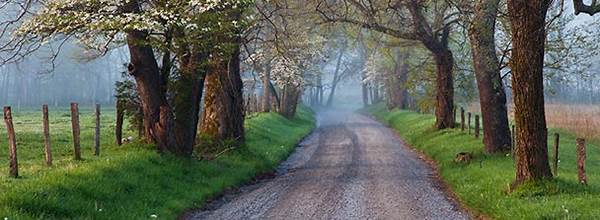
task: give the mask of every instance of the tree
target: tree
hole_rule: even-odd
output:
[[[233,141],[235,145],[243,143],[244,139],[244,120],[243,97],[242,93],[243,85],[240,73],[240,58],[239,39],[232,41],[234,49],[231,54],[223,58],[215,56],[209,68],[210,72],[206,77],[206,86],[205,107],[203,113],[203,119],[201,125],[201,133],[213,141],[223,142],[229,140]]]
[[[597,2],[598,1],[594,0],[588,5],[587,5],[582,1],[584,0],[573,0],[573,5],[575,10],[575,14],[578,15],[581,13],[585,13],[590,15],[592,16],[597,13],[600,12],[600,4],[597,4]]]
[[[192,153],[195,142],[199,105],[203,89],[203,81],[206,73],[205,66],[210,55],[221,53],[213,48],[222,48],[220,40],[211,37],[217,34],[233,34],[239,32],[239,19],[233,19],[227,15],[244,9],[248,2],[239,0],[213,2],[191,1],[163,1],[151,2],[142,0],[124,1],[110,1],[78,0],[74,1],[52,1],[38,8],[35,15],[22,24],[17,31],[17,37],[6,44],[18,49],[13,54],[26,54],[50,40],[57,39],[64,41],[74,38],[91,50],[96,50],[102,54],[111,49],[120,47],[126,44],[130,55],[130,61],[127,72],[134,77],[144,115],[144,125],[147,142],[156,143],[158,151],[168,151],[178,155],[188,156]],[[162,61],[159,67],[158,57]]]
[[[428,2],[435,5],[431,19],[427,19],[424,13],[426,2],[418,0],[399,1],[370,1],[366,2],[346,0],[343,4],[317,0],[317,10],[325,21],[346,23],[356,25],[402,39],[418,41],[430,51],[436,64],[436,119],[435,128],[440,129],[453,128],[455,124],[454,112],[454,95],[453,74],[454,58],[449,46],[450,33],[452,24],[457,23],[454,19],[454,13],[450,13],[448,5],[444,2]],[[402,21],[409,18],[410,22]],[[409,16],[405,16],[407,10]],[[406,24],[411,24],[408,28]]]
[[[547,130],[545,118],[544,99],[543,74],[546,34],[545,30],[546,26],[545,19],[551,0],[508,0],[509,17],[511,25],[512,44],[513,46],[510,67],[512,71],[512,81],[515,109],[516,137],[516,178],[514,187],[528,181],[538,181],[552,177],[548,161]]]
[[[487,152],[492,153],[505,152],[510,151],[511,142],[506,103],[506,96],[500,72],[500,65],[496,55],[495,32],[496,19],[500,0],[477,0],[474,9],[474,16],[470,18],[469,37],[472,49],[473,65],[477,81],[483,122],[483,141]]]
[[[394,56],[394,65],[393,69],[387,77],[387,85],[386,85],[388,92],[388,108],[391,109],[393,108],[406,109],[408,108],[408,100],[409,96],[406,84],[408,80],[409,70],[409,66],[408,59],[410,55],[410,51],[402,51],[398,50]]]

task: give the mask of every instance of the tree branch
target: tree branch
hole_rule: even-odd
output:
[[[585,5],[583,2],[583,0],[573,0],[573,3],[576,16],[577,15],[581,13],[585,13],[590,15],[592,16],[596,13],[600,12],[600,5],[596,4],[596,0],[592,0],[591,4],[589,5]]]

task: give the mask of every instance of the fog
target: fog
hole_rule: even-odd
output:
[[[115,49],[103,56],[90,59],[84,50],[74,44],[68,44],[62,48],[55,58],[48,57],[49,53],[40,52],[26,58],[20,62],[7,64],[0,67],[0,105],[10,105],[18,111],[23,107],[35,108],[45,104],[52,106],[66,106],[72,102],[77,102],[81,105],[87,105],[91,106],[96,103],[104,105],[114,106],[115,82],[121,80],[124,70],[129,58],[127,50]]]

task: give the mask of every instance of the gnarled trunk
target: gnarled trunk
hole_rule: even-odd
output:
[[[545,36],[545,19],[550,0],[509,0],[508,5],[512,36],[512,43],[513,47],[511,63],[513,95],[514,95],[516,131],[516,175],[515,186],[527,181],[535,181],[552,177],[548,161],[547,130],[545,118],[544,102],[543,75]]]
[[[172,111],[167,101],[162,89],[162,82],[155,56],[151,47],[142,44],[139,42],[145,42],[147,34],[139,31],[130,31],[127,36],[129,51],[131,58],[128,67],[128,71],[135,79],[144,115],[144,124],[146,139],[149,143],[156,143],[158,151],[162,152],[166,151],[177,152],[177,146],[172,130],[174,126],[173,115]]]
[[[213,60],[210,70],[205,79],[205,106],[201,128],[201,132],[205,135],[216,140],[232,140],[241,144],[244,140],[244,121],[243,98],[242,91],[243,85],[240,73],[239,46],[229,59]]]
[[[444,26],[441,31],[441,34],[433,31],[427,20],[423,15],[422,11],[423,7],[420,2],[414,0],[407,3],[408,9],[413,19],[415,31],[416,39],[420,41],[433,55],[436,65],[436,108],[435,112],[436,118],[435,129],[442,129],[451,128],[455,127],[454,108],[453,61],[454,63],[453,55],[448,46],[448,42],[450,31],[450,26]]]
[[[179,151],[178,154],[186,155],[190,155],[193,151],[195,145],[199,118],[200,104],[204,87],[205,69],[201,68],[202,63],[206,60],[206,55],[194,51],[190,51],[185,55],[179,58],[181,67],[180,70],[180,77],[173,88],[173,92],[178,96],[173,101],[175,120],[175,136],[178,146]]]
[[[453,55],[449,50],[446,49],[434,52],[434,57],[436,65],[436,107],[435,111],[436,119],[435,127],[438,129],[454,128],[455,124],[455,120],[453,112],[454,110],[454,102],[453,69]]]
[[[483,140],[487,153],[491,153],[506,152],[510,151],[511,142],[506,103],[506,96],[500,73],[498,57],[496,56],[495,39],[494,35],[496,19],[500,0],[482,0],[477,3],[474,17],[469,31],[469,35],[472,48],[473,63],[478,87],[482,112],[484,137]]]

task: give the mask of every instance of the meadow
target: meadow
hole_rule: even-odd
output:
[[[207,200],[219,195],[224,191],[248,182],[258,175],[270,172],[291,153],[298,142],[314,128],[314,117],[312,111],[301,107],[296,118],[289,120],[275,113],[255,114],[246,120],[246,144],[242,147],[228,152],[213,160],[182,159],[156,153],[151,146],[136,141],[120,146],[115,145],[114,130],[115,109],[103,110],[101,120],[101,156],[93,156],[94,117],[91,109],[80,109],[82,161],[73,161],[70,113],[66,108],[50,108],[50,127],[54,164],[51,168],[45,165],[44,159],[41,110],[25,110],[12,113],[17,137],[20,178],[15,179],[8,177],[8,148],[5,127],[0,128],[0,173],[0,218],[5,219],[146,219],[151,218],[174,219],[186,210],[201,207]],[[127,131],[124,136],[134,136],[135,132]]]
[[[498,219],[594,219],[600,216],[600,210],[596,206],[600,201],[600,148],[593,143],[587,145],[587,160],[586,167],[589,186],[584,186],[578,183],[575,147],[575,141],[576,135],[564,129],[550,128],[548,141],[552,144],[552,134],[556,132],[561,133],[558,177],[538,185],[526,185],[510,193],[510,185],[515,177],[514,161],[510,154],[488,155],[484,153],[484,147],[481,140],[458,129],[452,129],[437,131],[432,128],[435,120],[434,115],[395,110],[389,112],[383,104],[367,108],[368,112],[397,131],[401,137],[415,149],[422,152],[432,159],[437,163],[441,177],[448,185],[462,203],[476,215]],[[475,158],[468,164],[454,162],[455,156],[461,152],[472,152]]]
[[[559,104],[554,103],[545,105],[546,120],[548,127],[564,131],[585,139],[599,143],[600,143],[600,105],[580,104]],[[480,112],[480,107],[478,103],[472,103],[464,110],[479,114]],[[512,119],[514,110],[512,105],[508,105],[508,110],[509,118]]]

